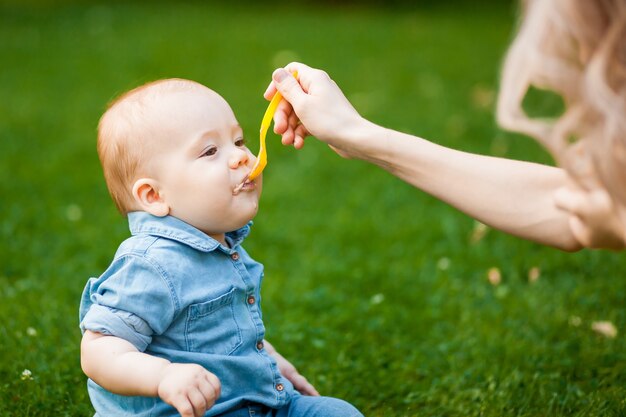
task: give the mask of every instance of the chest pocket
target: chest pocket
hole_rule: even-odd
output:
[[[235,298],[235,288],[231,288],[227,293],[206,302],[190,305],[188,311],[185,336],[188,351],[223,355],[231,355],[242,343],[242,335],[236,319],[233,302]]]

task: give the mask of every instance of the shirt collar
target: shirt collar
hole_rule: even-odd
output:
[[[171,216],[158,217],[142,211],[138,211],[128,213],[129,227],[132,235],[145,234],[162,237],[180,242],[200,251],[209,252],[221,247],[227,251],[240,245],[250,232],[252,221],[237,230],[226,233],[227,240],[232,248],[226,248],[213,238],[189,224],[175,217]]]

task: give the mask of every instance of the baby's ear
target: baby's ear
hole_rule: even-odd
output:
[[[132,194],[135,200],[141,209],[155,216],[163,217],[169,214],[170,209],[168,205],[159,193],[158,181],[148,178],[140,178],[133,184]]]

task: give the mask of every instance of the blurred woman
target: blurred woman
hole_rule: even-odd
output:
[[[548,149],[556,160],[557,167],[461,152],[441,146],[420,138],[378,126],[361,117],[326,73],[299,63],[292,63],[274,72],[272,81],[265,94],[268,99],[278,90],[285,97],[275,116],[275,132],[281,135],[284,144],[301,148],[307,135],[312,135],[327,143],[343,157],[363,159],[382,167],[406,182],[435,196],[487,225],[519,237],[569,251],[579,250],[583,247],[621,249],[626,245],[626,0],[527,0],[522,2],[522,16],[517,35],[509,49],[503,68],[497,110],[498,121],[504,128],[533,136]],[[530,86],[554,91],[563,97],[566,111],[555,120],[530,119],[520,105]],[[298,70],[298,80],[290,74]]]

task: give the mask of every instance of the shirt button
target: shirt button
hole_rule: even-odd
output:
[[[256,346],[258,350],[262,350],[264,346],[264,343],[261,341],[259,341],[256,345]]]
[[[252,305],[253,304],[255,303],[255,297],[253,296],[249,296],[247,299],[248,304]]]
[[[231,259],[235,261],[239,260],[239,256],[240,257],[238,253],[237,252],[233,252],[235,253],[231,254]]]
[[[279,392],[284,390],[284,388],[283,384],[280,383],[276,385],[276,390],[279,391]]]

